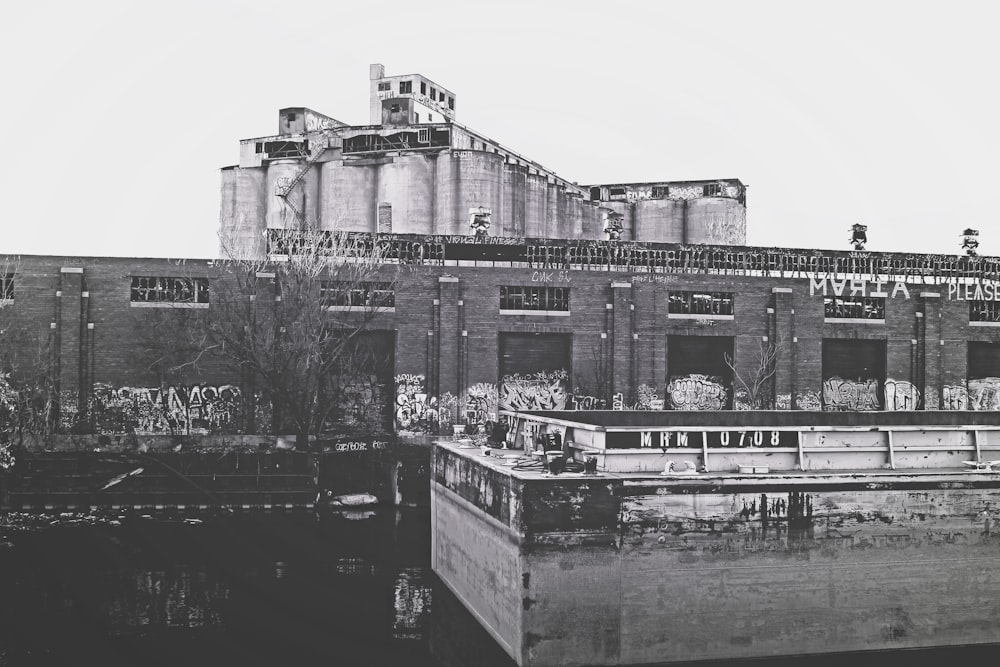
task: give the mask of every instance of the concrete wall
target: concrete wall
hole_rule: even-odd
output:
[[[645,664],[956,645],[996,642],[994,627],[1000,616],[1000,583],[991,575],[996,565],[998,484],[984,479],[957,485],[955,479],[882,476],[875,491],[866,479],[843,478],[799,487],[793,479],[758,483],[759,488],[720,492],[683,482],[647,481],[620,487],[621,480],[542,479],[541,489],[492,465],[477,463],[478,455],[435,448],[432,505],[434,540],[433,569],[520,665]],[[486,499],[507,495],[521,506],[521,519],[498,520]],[[605,524],[609,516],[615,523],[612,537],[592,529]],[[545,507],[563,512],[557,521],[547,522]]]

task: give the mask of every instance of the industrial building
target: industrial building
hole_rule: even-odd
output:
[[[369,327],[391,349],[391,362],[376,371],[366,395],[377,422],[400,432],[439,432],[453,425],[491,421],[504,409],[920,411],[1000,409],[1000,258],[750,247],[746,245],[746,185],[734,179],[579,185],[456,121],[456,94],[421,75],[386,76],[382,65],[372,65],[370,125],[353,126],[300,106],[280,110],[278,134],[240,141],[240,164],[222,169],[220,257],[285,262],[300,247],[346,231],[358,246],[379,247],[387,257],[378,279],[379,311]],[[7,337],[4,364],[45,349],[65,428],[171,433],[245,431],[251,422],[237,413],[248,390],[241,376],[220,360],[209,360],[184,375],[164,376],[150,344],[158,318],[173,312],[194,318],[215,306],[229,271],[221,260],[24,256],[7,258],[0,273],[0,321]],[[100,406],[131,414],[129,423],[93,424]],[[343,420],[365,421],[362,407],[340,413]]]

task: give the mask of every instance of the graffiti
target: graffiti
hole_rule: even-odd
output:
[[[446,392],[440,396],[438,404],[438,413],[439,425],[446,430],[453,424],[454,424],[458,414],[458,398],[450,392]]]
[[[726,408],[728,391],[719,377],[700,374],[673,377],[667,387],[671,408],[679,410],[722,410]]]
[[[640,384],[637,389],[637,402],[636,409],[641,410],[647,410],[662,409],[662,402],[659,398],[655,387],[644,384]],[[660,407],[653,407],[658,405]]]
[[[497,414],[498,394],[496,386],[490,383],[477,383],[467,389],[466,410],[466,423],[482,423],[495,420]]]
[[[625,407],[623,395],[622,393],[616,393],[612,398],[612,410],[621,411],[626,409]]]
[[[406,432],[423,432],[428,433],[436,430],[438,419],[438,409],[437,398],[429,395],[425,389],[425,380],[423,375],[400,374],[396,378],[395,420],[398,430]]]
[[[946,410],[969,410],[969,394],[965,385],[945,385],[942,389],[942,402],[941,409]]]
[[[568,400],[568,409],[573,410],[600,410],[605,408],[605,400],[592,396],[570,394]]]
[[[240,389],[233,385],[199,385],[156,387],[124,387],[114,388],[108,385],[96,385],[90,407],[97,433],[113,434],[133,431],[138,434],[190,434],[233,433],[239,429],[241,397]]]
[[[791,410],[791,393],[778,393],[775,398],[775,406],[774,406],[776,410]]]
[[[541,371],[531,375],[514,374],[505,376],[502,380],[499,401],[500,408],[508,410],[561,410],[565,408],[568,396],[568,372],[562,369],[549,372]]]
[[[1000,410],[1000,378],[994,377],[989,377],[985,378],[968,380],[968,393],[969,405],[968,409],[980,411],[993,411]]]
[[[549,283],[558,282],[571,282],[571,277],[568,271],[535,271],[531,273],[531,282],[538,282]]]
[[[899,381],[887,379],[884,386],[885,406],[885,411],[902,411],[917,410],[920,400],[920,394],[915,385],[907,381]]]
[[[819,393],[812,391],[808,391],[804,392],[801,392],[796,395],[796,406],[798,410],[817,411],[822,410],[822,401]]]
[[[835,376],[823,381],[823,410],[838,411],[845,410],[858,411],[879,410],[878,389],[878,382],[874,379],[856,381],[846,380]]]

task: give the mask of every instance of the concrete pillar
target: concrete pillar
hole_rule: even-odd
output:
[[[634,354],[634,305],[632,299],[632,283],[612,281],[611,286],[611,304],[609,340],[609,369],[611,380],[611,408],[615,404],[617,395],[621,395],[621,400],[628,404],[634,404],[635,383]]]
[[[61,423],[68,425],[74,423],[79,412],[85,418],[87,401],[86,388],[86,347],[84,343],[87,337],[87,304],[89,296],[84,289],[83,269],[78,267],[62,267],[60,273],[59,288],[56,294],[57,298],[56,325],[55,330],[56,368],[59,397]]]
[[[796,392],[795,362],[796,346],[794,320],[795,314],[792,288],[776,287],[771,289],[775,299],[768,336],[764,350],[775,350],[774,366],[775,370],[773,386],[774,409],[784,410],[795,409],[794,400]]]
[[[941,334],[941,294],[937,292],[925,291],[919,293],[919,314],[922,321],[919,325],[918,352],[918,380],[917,387],[923,397],[924,410],[936,410],[940,408],[940,398],[942,391],[942,371],[941,364],[943,356],[942,347],[944,343]]]
[[[439,283],[439,292],[436,324],[436,351],[437,367],[435,375],[436,385],[427,389],[438,397],[447,392],[460,397],[462,389],[459,383],[459,376],[461,368],[459,356],[461,332],[461,324],[459,315],[460,287],[459,278],[454,276],[441,276],[437,279]]]

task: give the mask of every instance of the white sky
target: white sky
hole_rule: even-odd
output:
[[[738,177],[748,185],[748,243],[756,245],[850,249],[848,228],[857,221],[869,225],[869,251],[959,253],[962,228],[979,228],[982,254],[1000,255],[1000,229],[990,202],[1000,180],[1000,39],[996,37],[1000,5],[977,2],[629,2],[365,2],[127,2],[7,2],[0,25],[0,126],[5,130],[0,180],[3,232],[0,253],[215,257],[221,167],[237,163],[239,139],[276,133],[278,108],[304,105],[354,125],[368,123],[368,64],[381,62],[389,75],[421,72],[457,93],[457,120],[581,184]]]

